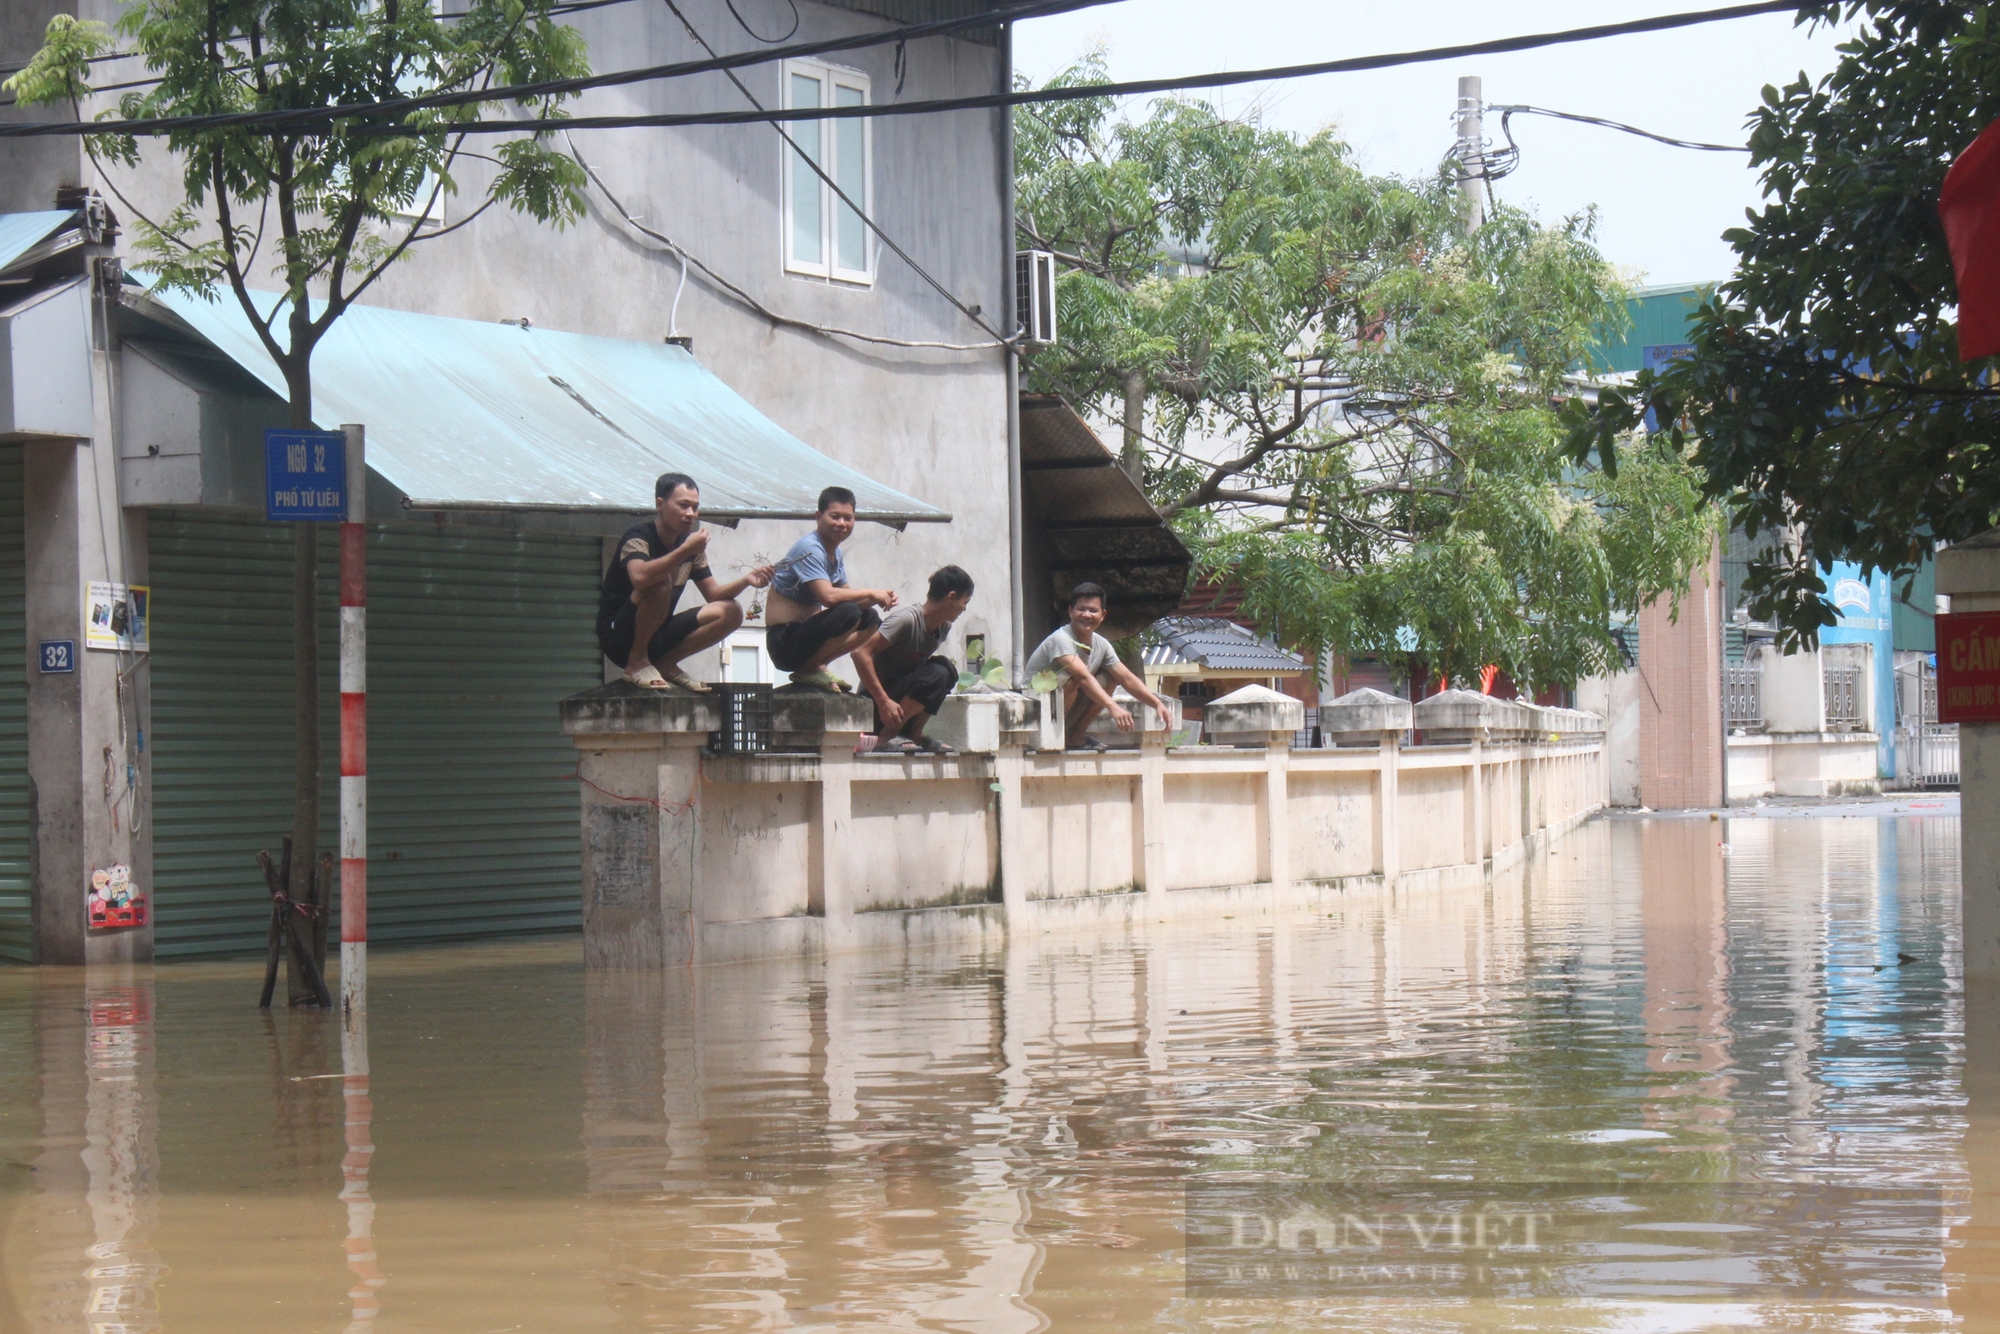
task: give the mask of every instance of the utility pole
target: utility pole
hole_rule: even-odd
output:
[[[1468,233],[1476,232],[1485,221],[1485,195],[1482,79],[1478,76],[1461,76],[1458,81],[1456,118],[1457,142],[1454,152]]]

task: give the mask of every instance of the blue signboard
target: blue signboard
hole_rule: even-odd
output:
[[[73,673],[75,669],[75,642],[71,640],[40,641],[39,668],[41,674]]]
[[[346,515],[346,474],[344,436],[338,432],[280,429],[266,429],[266,518],[273,521],[341,521]]]

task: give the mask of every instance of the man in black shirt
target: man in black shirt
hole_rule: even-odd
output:
[[[623,669],[627,680],[645,688],[664,689],[673,686],[703,694],[708,688],[687,675],[678,664],[692,654],[722,640],[742,623],[744,612],[736,600],[746,588],[768,586],[775,570],[766,564],[727,584],[717,583],[705,559],[709,533],[699,528],[699,489],[686,474],[668,473],[656,480],[656,517],[626,530],[602,582],[597,632],[603,654]],[[693,582],[705,605],[676,613],[682,589]]]

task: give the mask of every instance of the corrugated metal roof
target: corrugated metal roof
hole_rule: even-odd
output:
[[[1308,671],[1306,660],[1236,623],[1216,618],[1169,617],[1153,623],[1154,641],[1143,650],[1144,664],[1150,668],[1190,665],[1213,671],[1252,672],[1263,675],[1299,674]]]
[[[1033,553],[1055,579],[1056,602],[1076,583],[1088,580],[1103,584],[1111,594],[1107,634],[1132,634],[1181,603],[1191,559],[1188,550],[1086,422],[1060,398],[1024,395],[1020,401],[1022,473]]]
[[[0,213],[0,274],[5,271],[76,216],[75,209],[19,213]]]
[[[325,430],[353,421],[367,425],[368,464],[419,510],[649,511],[656,476],[680,470],[699,480],[705,513],[718,518],[810,518],[820,489],[835,484],[855,491],[859,517],[889,523],[950,521],[950,513],[890,488],[816,451],[763,416],[682,348],[355,305],[335,321],[313,355],[313,418]],[[128,299],[175,318],[283,398],[284,380],[232,297],[209,302],[188,294],[162,292]],[[279,294],[252,293],[267,313],[281,301]]]

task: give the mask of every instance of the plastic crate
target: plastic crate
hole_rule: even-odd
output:
[[[719,706],[722,726],[711,735],[711,750],[718,754],[740,755],[765,753],[770,749],[773,718],[773,686],[759,683],[712,683],[709,688]]]

